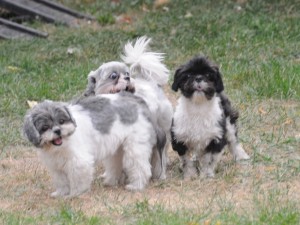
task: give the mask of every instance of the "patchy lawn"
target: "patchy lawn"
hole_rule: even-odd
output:
[[[60,0],[66,5],[81,11],[93,14],[98,21],[90,23],[85,22],[75,29],[38,22],[27,22],[32,26],[50,33],[48,39],[0,41],[0,224],[196,224],[212,225],[217,224],[300,224],[300,81],[299,2],[295,0],[258,1],[254,0],[214,1],[183,1],[179,0],[167,1],[132,1]],[[183,181],[178,157],[169,147],[169,157],[168,178],[164,181],[154,181],[142,192],[133,193],[126,191],[123,187],[109,188],[103,186],[100,179],[96,178],[91,191],[73,199],[52,199],[49,194],[53,191],[52,183],[47,171],[37,158],[36,151],[21,135],[23,117],[28,107],[26,101],[47,99],[67,101],[80,95],[85,90],[87,74],[104,62],[120,59],[120,54],[125,43],[142,35],[152,36],[152,50],[165,52],[165,61],[171,72],[170,83],[174,72],[177,67],[195,55],[202,53],[207,55],[219,65],[224,78],[225,90],[240,113],[239,128],[240,140],[252,159],[237,164],[227,152],[218,167],[215,179],[198,179],[190,181]],[[165,87],[165,92],[175,107],[178,94],[171,91],[170,84]],[[77,49],[72,54],[68,54],[68,49]]]

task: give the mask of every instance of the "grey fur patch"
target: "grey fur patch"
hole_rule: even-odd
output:
[[[120,94],[122,97],[118,99],[115,103],[115,107],[116,111],[120,117],[121,122],[128,125],[132,124],[136,122],[138,117],[138,104],[140,99],[133,95],[125,92],[120,92]]]
[[[115,120],[119,117],[121,122],[126,125],[130,125],[136,122],[139,115],[138,111],[140,107],[147,107],[143,100],[137,97],[130,93],[121,92],[120,94],[121,98],[119,98],[115,101],[112,102],[110,99],[103,97],[98,96],[96,97],[89,97],[81,99],[76,103],[82,106],[86,110],[90,111],[90,116],[91,116],[94,127],[98,130],[103,134],[108,134]],[[146,111],[149,109],[145,108],[146,109],[142,111]],[[149,118],[149,112],[147,116]],[[142,103],[142,105],[138,104]]]
[[[128,125],[132,124],[136,122],[138,117],[138,110],[136,105],[132,105],[130,108],[130,103],[128,106],[128,102],[123,102],[123,101],[119,103],[115,108],[117,112],[120,117],[121,122]]]
[[[30,116],[29,114],[25,116],[24,124],[23,129],[24,136],[28,138],[27,139],[37,147],[40,145],[41,139],[40,135],[33,122],[31,115]]]
[[[117,116],[109,99],[105,98],[95,97],[88,97],[86,98],[81,99],[76,103],[80,105],[84,108],[84,109],[89,111],[93,124],[93,126],[103,134],[107,134],[109,133],[113,123],[116,119],[116,115]]]

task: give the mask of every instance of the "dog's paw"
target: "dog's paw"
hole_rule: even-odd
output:
[[[103,184],[106,186],[117,186],[119,182],[118,179],[106,176],[106,177],[103,178]]]
[[[152,178],[151,176],[152,180],[165,180],[167,177],[165,170],[166,169],[163,169],[158,172],[153,173],[152,171]]]
[[[102,179],[106,179],[105,178],[107,175],[105,171],[104,173],[98,176],[98,178]]]
[[[208,178],[214,178],[215,176],[214,172],[211,170],[207,170],[205,171],[200,171],[200,177],[201,179]]]
[[[234,156],[236,161],[246,160],[250,159],[250,157],[245,151],[242,147],[243,146],[239,145],[236,150],[235,152],[235,156]]]
[[[55,198],[60,196],[62,195],[58,192],[56,191],[51,193],[51,197]]]
[[[51,193],[51,197],[55,198],[57,197],[61,197],[69,195],[70,191],[68,187],[66,186],[64,187],[57,188],[55,192]]]
[[[250,158],[250,156],[245,152],[242,154],[240,154],[235,157],[235,160],[238,161],[245,160],[249,160]]]
[[[192,180],[197,178],[198,176],[198,172],[196,167],[192,166],[185,166],[183,169],[183,176],[184,180]]]
[[[130,191],[140,191],[144,189],[144,187],[137,185],[131,184],[129,184],[125,186],[125,190],[126,189]]]
[[[162,173],[159,177],[158,179],[161,180],[166,180],[167,178],[166,174],[167,173],[163,172]]]
[[[69,192],[56,191],[51,193],[51,197],[55,198],[60,197],[68,196],[69,194]]]

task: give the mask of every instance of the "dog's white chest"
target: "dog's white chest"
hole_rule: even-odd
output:
[[[222,118],[223,113],[221,108],[219,104],[219,98],[213,98],[212,100],[199,103],[192,102],[184,97],[181,97],[179,100],[178,105],[174,114],[174,126],[173,130],[178,141],[182,141],[189,145],[199,148],[205,148],[209,143],[213,139],[217,137],[221,138],[223,134],[223,130],[220,126],[219,123]]]

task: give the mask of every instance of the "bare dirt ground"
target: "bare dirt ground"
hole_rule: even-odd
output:
[[[53,190],[51,180],[45,167],[38,161],[35,147],[21,146],[13,146],[8,148],[6,156],[0,163],[0,208],[6,211],[21,212],[31,215],[38,215],[53,212],[67,201],[74,208],[82,211],[88,215],[107,215],[118,218],[125,208],[139,201],[147,200],[150,205],[158,204],[170,210],[190,209],[200,213],[224,210],[229,207],[240,213],[255,211],[257,200],[270,204],[272,192],[277,192],[275,201],[280,204],[291,201],[299,203],[300,195],[299,163],[300,159],[299,143],[300,133],[300,121],[299,117],[300,105],[296,102],[276,102],[240,103],[239,107],[242,112],[240,135],[245,148],[251,157],[249,161],[235,163],[229,153],[225,154],[214,179],[183,180],[180,171],[180,163],[177,155],[169,148],[169,157],[168,178],[164,181],[152,181],[145,191],[132,193],[127,191],[122,187],[104,187],[99,179],[95,179],[91,191],[73,199],[51,199],[50,194]],[[170,94],[169,97],[174,105],[177,97]],[[101,167],[98,172],[100,176]]]

